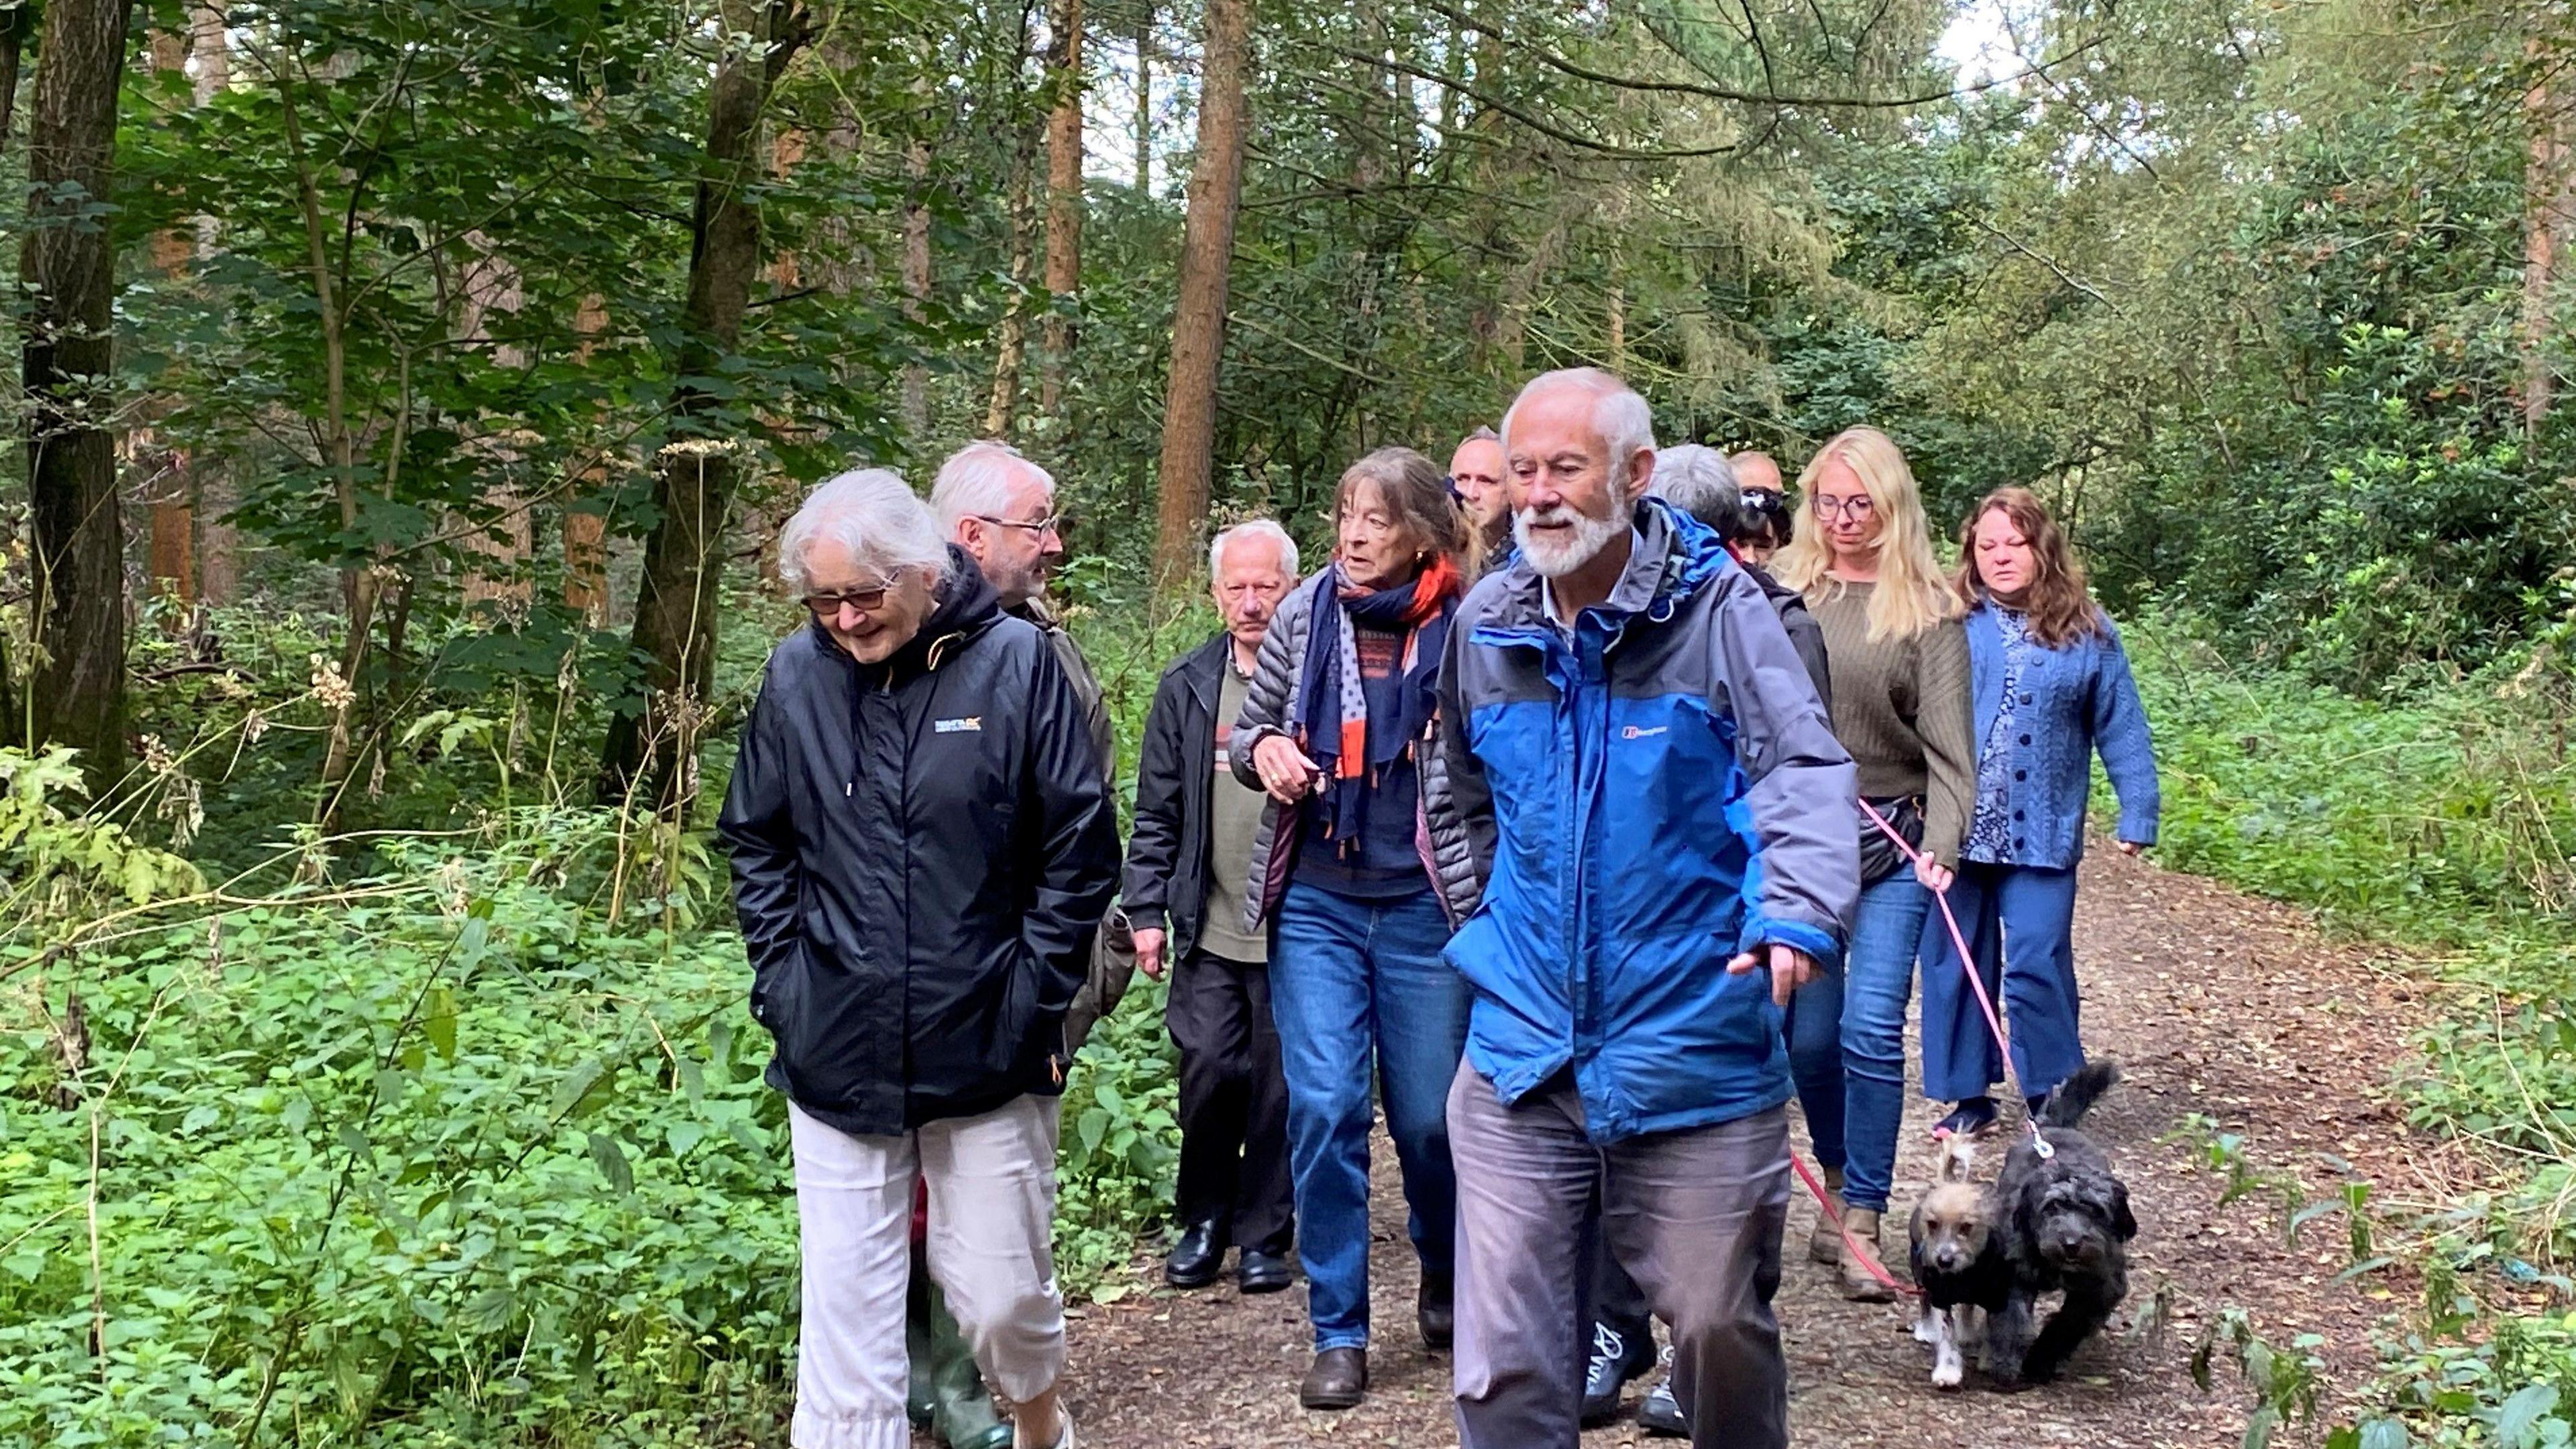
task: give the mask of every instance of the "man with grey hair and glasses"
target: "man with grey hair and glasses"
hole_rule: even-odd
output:
[[[1587,1325],[1579,1311],[1583,1223],[1597,1205],[1603,1242],[1673,1330],[1677,1403],[1702,1449],[1779,1449],[1787,1443],[1787,1375],[1771,1301],[1778,1284],[1789,1184],[1786,1060],[1778,1010],[1815,970],[1840,958],[1858,894],[1858,842],[1846,819],[1855,773],[1773,609],[1709,528],[1648,492],[1658,466],[1648,405],[1615,376],[1587,367],[1542,375],[1523,390],[1502,425],[1518,561],[1476,585],[1450,632],[1437,717],[1447,787],[1432,813],[1466,826],[1483,898],[1445,952],[1474,990],[1466,1055],[1448,1100],[1460,1253],[1454,1397],[1464,1449],[1575,1449]]]
[[[1062,1026],[1116,882],[1115,811],[1073,687],[1041,633],[1004,613],[999,595],[966,551],[945,543],[930,511],[891,471],[864,469],[817,487],[781,533],[780,574],[809,610],[808,623],[774,650],[743,737],[718,829],[731,852],[737,909],[753,973],[752,1013],[777,1043],[766,1080],[787,1097],[804,1268],[793,1443],[799,1449],[904,1449],[911,1441],[906,1411],[908,1246],[917,1183],[927,1184],[927,1261],[984,1372],[1014,1406],[1016,1444],[1070,1447],[1074,1433],[1057,1394],[1065,1362],[1064,1315],[1050,1259],[1059,1099],[1068,1065]]]
[[[1171,973],[1165,1023],[1179,1052],[1181,1150],[1175,1194],[1180,1235],[1165,1262],[1165,1279],[1177,1288],[1200,1289],[1221,1277],[1228,1247],[1239,1248],[1236,1281],[1247,1295],[1287,1289],[1294,1206],[1288,1149],[1287,1092],[1271,1003],[1267,933],[1245,931],[1238,906],[1245,894],[1266,794],[1233,775],[1230,749],[1270,620],[1299,580],[1299,550],[1278,523],[1258,518],[1219,532],[1210,548],[1210,588],[1224,628],[1164,670],[1148,714],[1137,773],[1133,836],[1123,878],[1141,968],[1156,978]]]

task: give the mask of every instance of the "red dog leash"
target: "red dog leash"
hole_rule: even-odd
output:
[[[1789,1161],[1795,1173],[1815,1198],[1823,1214],[1834,1224],[1846,1248],[1874,1280],[1900,1294],[1920,1298],[1924,1294],[1919,1287],[1896,1278],[1880,1262],[1873,1251],[1850,1231],[1832,1200],[1830,1194],[1803,1160],[1792,1151]]]

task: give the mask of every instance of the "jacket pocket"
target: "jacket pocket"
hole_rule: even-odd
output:
[[[979,1065],[987,1074],[1000,1075],[1014,1072],[1025,1056],[1036,1013],[1038,963],[1026,944],[1015,935],[1001,946],[999,970],[986,977],[996,1002],[979,1058]]]
[[[802,1046],[810,1039],[811,987],[806,944],[800,935],[782,962],[755,976],[750,1007],[754,1019],[773,1036],[775,1058],[781,1071],[793,1084],[805,1081]]]

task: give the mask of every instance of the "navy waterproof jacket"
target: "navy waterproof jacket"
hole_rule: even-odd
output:
[[[1729,976],[1728,959],[1766,943],[1792,946],[1829,965],[1838,963],[1859,892],[1854,770],[1771,603],[1707,527],[1652,497],[1639,502],[1631,563],[1606,604],[1581,612],[1570,634],[1552,622],[1539,577],[1524,560],[1478,584],[1453,625],[1441,688],[1447,790],[1436,806],[1463,821],[1485,884],[1481,903],[1448,945],[1446,959],[1475,986],[1466,1056],[1507,1105],[1570,1068],[1595,1142],[1723,1123],[1785,1103],[1792,1089],[1767,969]]]
[[[994,591],[963,551],[950,547],[951,575],[922,629],[884,665],[861,666],[818,625],[801,630],[774,650],[743,738],[718,829],[732,852],[737,909],[753,971],[752,1012],[777,1043],[767,1080],[813,1117],[848,1134],[893,1136],[931,1121],[987,1113],[1026,1093],[1060,1091],[1065,1067],[1062,1021],[1091,963],[1094,938],[1116,884],[1115,815],[1080,698],[1042,631],[1001,611]]]

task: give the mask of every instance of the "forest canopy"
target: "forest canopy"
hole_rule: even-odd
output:
[[[757,577],[762,536],[804,486],[859,462],[926,472],[955,443],[1000,435],[1049,464],[1070,486],[1077,601],[1127,600],[1176,577],[1212,521],[1269,510],[1311,536],[1322,492],[1347,460],[1388,441],[1444,452],[1540,368],[1598,361],[1649,393],[1664,438],[1766,448],[1796,465],[1823,436],[1867,420],[1904,442],[1944,520],[1991,486],[2029,484],[2065,510],[2110,596],[2204,613],[2251,654],[2360,690],[2483,665],[2565,614],[2568,321],[2570,40],[2558,6],[2426,0],[2204,5],[1648,4],[1517,12],[1453,0],[1173,10],[1137,0],[974,6],[787,3],[73,4],[11,6],[5,73],[27,76],[6,164],[26,167],[16,448],[27,466],[7,677],[16,734],[82,746],[103,772],[137,733],[121,665],[132,637],[193,635],[192,659],[221,657],[203,610],[260,601],[304,609],[363,703],[314,767],[326,783],[369,771],[410,710],[577,673],[606,702],[603,781],[630,782],[698,727],[646,706],[659,694],[706,700],[713,643],[673,609]]]

